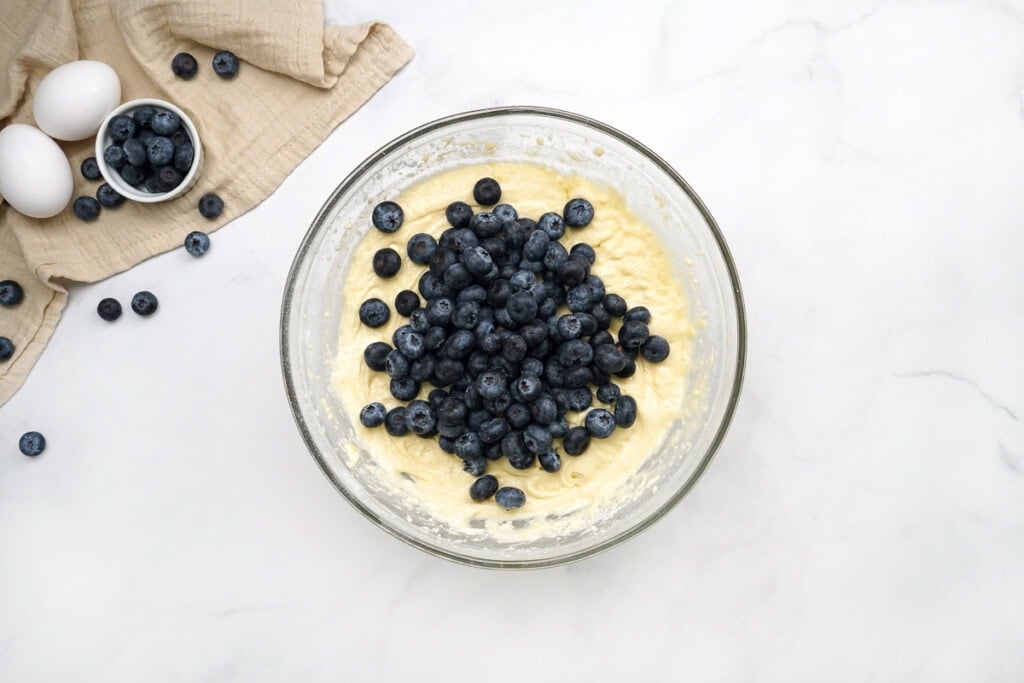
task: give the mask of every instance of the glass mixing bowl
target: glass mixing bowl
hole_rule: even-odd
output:
[[[298,249],[285,287],[280,330],[283,373],[292,412],[309,450],[332,483],[368,519],[405,542],[433,554],[466,564],[500,568],[544,567],[565,563],[605,550],[633,536],[665,515],[696,484],[724,437],[740,393],[745,358],[745,322],[739,280],[723,235],[705,206],[679,174],[643,144],[604,124],[572,113],[532,107],[507,107],[469,112],[434,121],[406,133],[374,153],[343,180],[323,206]],[[370,211],[380,201],[395,197],[430,174],[491,161],[521,161],[547,166],[566,174],[577,173],[598,184],[615,188],[635,215],[655,231],[667,247],[685,291],[696,330],[687,405],[668,432],[662,446],[643,463],[632,490],[628,480],[614,503],[587,527],[557,536],[496,537],[460,531],[430,513],[394,486],[394,476],[363,450],[353,427],[359,417],[347,415],[330,380],[338,349],[339,325],[345,301],[343,286],[354,248],[371,227]]]

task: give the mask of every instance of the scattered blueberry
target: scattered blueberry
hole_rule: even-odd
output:
[[[88,180],[96,180],[100,179],[102,175],[99,168],[96,158],[90,156],[83,160],[80,167],[80,170],[83,176]]]
[[[87,196],[83,196],[75,199],[73,206],[73,212],[75,216],[84,221],[93,221],[99,216],[100,210],[100,204],[95,198]]]
[[[363,302],[359,309],[359,318],[362,323],[372,328],[379,327],[387,323],[390,318],[390,311],[386,303],[377,298],[372,298]]]
[[[625,316],[625,321],[638,321],[646,324],[651,322],[651,313],[646,307],[642,306],[631,307],[626,313]]]
[[[473,196],[475,201],[482,206],[490,206],[498,203],[501,196],[501,188],[497,181],[492,178],[486,177],[477,181],[473,189]]]
[[[207,193],[202,196],[199,201],[198,206],[199,211],[202,216],[208,219],[214,219],[221,215],[224,205],[223,201],[219,196],[214,193]]]
[[[390,278],[397,274],[401,267],[401,258],[396,250],[389,248],[384,248],[379,250],[374,254],[372,264],[374,272],[381,278]]]
[[[616,385],[609,382],[598,387],[596,394],[599,401],[608,404],[614,404],[618,399],[620,395],[620,388]]]
[[[363,407],[360,413],[359,418],[362,425],[368,428],[372,428],[380,426],[384,423],[386,416],[386,410],[384,404],[377,402],[373,402]]]
[[[431,235],[424,233],[418,233],[409,239],[407,245],[407,253],[411,261],[417,264],[424,265],[428,263],[438,247],[437,242]]]
[[[557,452],[552,450],[544,453],[538,456],[538,461],[541,466],[546,472],[553,473],[559,471],[561,466],[561,459]]]
[[[495,494],[499,487],[497,478],[492,475],[485,475],[475,480],[470,489],[470,496],[475,501],[482,501],[486,500]]]
[[[121,195],[108,184],[103,182],[98,188],[96,194],[96,198],[100,205],[106,208],[114,208],[119,206],[124,203],[125,198]]]
[[[420,298],[416,293],[410,290],[403,290],[396,295],[395,304],[395,311],[401,315],[408,317],[414,311],[420,307]]]
[[[506,510],[511,510],[520,508],[526,503],[526,494],[519,488],[506,486],[499,489],[494,494],[495,500],[498,505]]]
[[[568,201],[563,210],[566,224],[572,227],[578,228],[586,226],[594,219],[594,209],[592,205],[588,200],[581,198],[576,198]]]
[[[186,52],[182,52],[175,55],[172,61],[172,70],[174,74],[180,78],[187,80],[191,79],[196,75],[198,68],[198,63],[194,56]]]
[[[366,364],[371,370],[378,371],[384,371],[386,367],[386,359],[388,355],[392,350],[392,347],[386,343],[378,341],[368,345],[364,351],[364,360]]]
[[[156,312],[158,305],[158,300],[151,292],[143,290],[134,295],[131,301],[131,307],[134,312],[141,316],[149,316]]]
[[[220,51],[215,54],[212,60],[213,71],[222,78],[227,79],[233,78],[237,75],[239,68],[239,62],[236,56],[230,51]]]
[[[622,395],[615,401],[615,412],[614,414],[616,425],[620,427],[629,428],[634,424],[637,418],[637,403],[633,397],[626,395]]]
[[[405,435],[408,431],[405,419],[405,408],[400,406],[392,409],[386,414],[384,425],[388,434],[392,436],[400,436]]]
[[[201,257],[207,252],[210,246],[210,240],[207,234],[200,231],[193,231],[188,234],[184,241],[184,245],[187,252],[194,257]]]
[[[97,312],[100,318],[108,322],[116,321],[122,315],[122,307],[119,301],[113,298],[108,297],[101,300],[97,306]]]
[[[556,240],[561,238],[565,232],[565,223],[559,214],[552,212],[547,212],[541,216],[538,222],[538,228],[547,234],[551,240]]]
[[[22,435],[19,441],[19,448],[22,453],[27,456],[38,456],[45,450],[46,444],[45,437],[40,433],[36,431],[30,431]]]
[[[578,456],[585,452],[590,442],[590,436],[588,432],[584,427],[577,426],[569,429],[566,435],[563,439],[563,447],[567,455]]]
[[[18,282],[9,279],[0,281],[0,305],[8,307],[12,307],[17,305],[24,299],[24,291],[22,287]]]
[[[181,118],[175,113],[164,109],[160,109],[155,111],[149,122],[149,127],[156,136],[170,136],[181,126]]]
[[[631,320],[627,319],[620,329],[619,334],[619,342],[622,347],[628,349],[639,349],[647,340],[649,336],[649,330],[647,325],[639,320]]]
[[[4,336],[0,336],[0,362],[5,362],[11,358],[15,350],[15,347],[12,341],[8,338]]]
[[[620,318],[626,314],[627,310],[627,305],[625,301],[621,296],[614,294],[607,294],[603,301],[603,306],[605,310],[610,316]]]
[[[466,203],[457,201],[449,204],[446,210],[446,218],[451,226],[458,228],[468,227],[473,215],[472,208]]]
[[[428,402],[420,400],[413,400],[406,406],[405,416],[406,424],[410,431],[418,435],[427,435],[433,431],[436,426],[436,417],[433,410]]]
[[[379,230],[386,233],[392,233],[398,230],[402,225],[404,221],[404,212],[401,207],[397,203],[390,201],[385,201],[376,205],[373,210],[371,216],[371,223]]]

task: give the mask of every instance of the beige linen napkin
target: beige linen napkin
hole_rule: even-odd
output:
[[[123,100],[155,96],[175,103],[188,113],[198,128],[204,151],[204,168],[196,185],[180,199],[149,205],[128,202],[116,209],[103,209],[98,220],[85,224],[68,210],[51,219],[28,219],[5,204],[0,205],[0,280],[16,279],[25,289],[25,299],[15,308],[0,307],[0,336],[10,337],[16,347],[13,358],[0,365],[0,406],[19,388],[54,330],[68,295],[61,281],[92,282],[120,272],[149,257],[179,246],[191,230],[211,231],[256,206],[338,125],[386,83],[412,56],[412,50],[388,25],[324,26],[321,0],[220,0],[212,3],[189,0],[55,0],[0,3],[0,125],[17,122],[32,123],[31,97],[42,77],[55,67],[76,59],[96,59],[111,65],[120,76]],[[93,140],[60,144],[72,163],[76,195],[94,195],[99,182],[85,181],[78,170],[82,159],[93,155]],[[211,70],[212,55],[220,49],[232,50],[243,62],[234,80],[222,80]],[[170,67],[173,56],[182,50],[192,53],[200,63],[199,74],[189,82],[176,78]],[[225,211],[216,221],[205,220],[196,210],[199,196],[214,191],[224,199]]]

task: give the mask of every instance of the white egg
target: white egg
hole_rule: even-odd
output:
[[[36,127],[25,124],[11,124],[0,130],[0,194],[14,209],[27,216],[38,218],[48,218],[61,212],[67,205],[73,193],[73,180],[71,166],[66,156],[57,143]]]
[[[53,70],[42,79],[34,95],[32,103],[34,118],[40,129],[52,137],[61,140],[80,140],[95,135],[105,116],[119,104],[121,96],[121,84],[115,71],[105,63],[92,60],[80,60],[65,64]]]

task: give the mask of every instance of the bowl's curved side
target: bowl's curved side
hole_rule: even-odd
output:
[[[607,124],[574,113],[539,107],[517,106],[470,111],[429,122],[396,138],[379,149],[360,164],[338,185],[324,204],[303,238],[289,271],[283,296],[280,329],[280,340],[282,372],[290,407],[303,440],[325,475],[350,503],[372,522],[410,545],[443,558],[468,565],[493,568],[534,568],[558,565],[584,558],[612,547],[646,529],[670,511],[696,484],[721,445],[731,423],[742,389],[746,360],[746,318],[741,286],[733,258],[717,223],[704,203],[685,179],[663,159],[643,144]],[[475,557],[470,554],[450,551],[411,536],[381,517],[350,492],[331,467],[313,435],[314,425],[309,422],[298,399],[299,388],[294,377],[292,333],[296,288],[310,257],[310,250],[338,207],[338,202],[369,172],[381,161],[421,137],[458,124],[496,117],[508,117],[518,115],[548,118],[578,124],[609,136],[643,155],[683,191],[696,208],[711,234],[727,273],[735,311],[736,355],[727,403],[709,445],[687,481],[652,513],[596,545],[559,556],[509,561]]]

